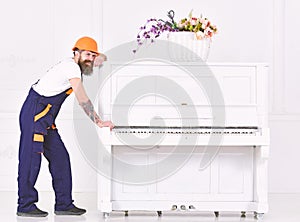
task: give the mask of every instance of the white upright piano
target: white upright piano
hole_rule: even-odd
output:
[[[116,63],[111,64],[111,69],[115,70],[110,77],[103,80],[99,96],[99,111],[103,119],[111,119],[116,127],[111,131],[106,128],[98,129],[101,145],[99,157],[98,193],[98,208],[106,217],[113,211],[124,211],[127,216],[133,210],[156,211],[160,217],[166,211],[203,212],[211,212],[218,216],[224,212],[240,212],[242,217],[251,212],[260,219],[268,210],[268,172],[267,168],[269,152],[268,99],[268,65],[260,63],[216,63],[208,64],[192,62],[177,64],[155,61],[142,61],[120,66]]]

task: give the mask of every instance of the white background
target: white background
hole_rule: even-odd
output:
[[[125,1],[115,0],[11,0],[0,3],[0,25],[1,29],[0,48],[0,63],[1,67],[0,84],[0,191],[17,191],[17,171],[19,134],[18,117],[20,108],[30,87],[39,77],[40,73],[62,58],[72,55],[71,50],[76,40],[83,35],[88,35],[98,40],[100,50],[105,51],[124,43],[134,40],[140,26],[144,24],[147,19],[153,17],[165,19],[167,11],[171,9],[175,11],[177,19],[184,17],[193,9],[194,15],[202,14],[212,20],[219,27],[219,33],[214,39],[208,62],[261,62],[268,63],[270,67],[269,96],[271,139],[271,151],[269,165],[269,191],[275,193],[293,193],[300,192],[300,179],[298,171],[300,164],[299,158],[300,154],[300,105],[299,101],[300,95],[298,61],[300,50],[299,44],[300,34],[299,28],[300,22],[299,14],[300,8],[300,2],[296,0],[195,0],[184,1],[158,0],[147,1],[129,0]],[[74,135],[72,125],[72,108],[74,97],[70,97],[63,107],[57,123],[58,127],[71,156],[74,188],[74,192],[96,192],[96,172],[90,167],[81,154]],[[47,161],[44,159],[37,185],[38,190],[51,190],[51,180],[47,168]]]

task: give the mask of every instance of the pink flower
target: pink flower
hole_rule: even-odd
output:
[[[213,33],[211,29],[209,28],[210,29],[206,29],[205,32],[205,36],[209,38],[213,36]]]
[[[198,19],[193,17],[192,19],[191,17],[190,24],[193,25],[197,25],[198,21],[197,22]]]

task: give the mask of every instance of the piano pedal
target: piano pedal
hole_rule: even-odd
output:
[[[173,211],[177,210],[177,205],[173,205],[171,209]]]
[[[186,206],[185,205],[181,205],[180,208],[180,209],[185,211],[186,210]]]

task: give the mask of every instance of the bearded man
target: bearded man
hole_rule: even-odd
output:
[[[89,37],[81,37],[75,44],[73,48],[73,57],[65,59],[52,67],[32,86],[20,112],[20,125],[21,133],[19,149],[18,184],[18,202],[17,215],[27,217],[46,217],[48,213],[39,209],[35,204],[38,200],[38,191],[34,188],[40,169],[42,155],[49,161],[49,168],[52,178],[52,184],[55,194],[55,200],[54,213],[57,215],[83,215],[87,210],[78,208],[73,204],[72,193],[72,180],[70,160],[68,152],[58,132],[55,124],[55,120],[62,105],[66,98],[74,91],[76,99],[85,112],[94,123],[100,127],[115,127],[111,121],[102,121],[95,111],[93,106],[85,91],[82,81],[82,75],[91,75],[93,72],[93,67],[101,65],[106,58],[104,54],[99,53],[96,41]]]

